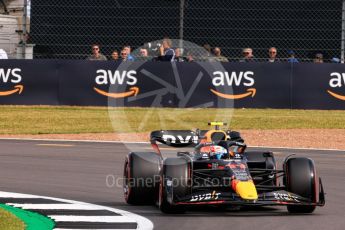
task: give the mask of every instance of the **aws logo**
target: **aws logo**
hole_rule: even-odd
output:
[[[0,86],[10,83],[15,84],[17,84],[10,88],[13,88],[11,89],[3,90],[1,86],[0,89],[0,96],[7,96],[18,93],[19,94],[21,94],[24,88],[25,87],[21,84],[19,84],[22,80],[21,71],[22,70],[18,68],[10,69],[6,69],[0,68]]]
[[[132,86],[129,90],[125,92],[111,93],[108,92],[100,89],[96,87],[93,88],[96,92],[104,96],[110,97],[113,98],[123,98],[132,96],[136,96],[139,92],[139,88],[134,86],[137,82],[137,76],[136,78],[137,72],[134,70],[126,71],[122,71],[114,70],[116,71],[100,69],[96,71],[97,75],[95,79],[95,83],[98,85],[124,85],[124,84]]]
[[[252,87],[255,83],[253,76],[255,72],[249,71],[244,72],[242,71],[238,73],[233,71],[234,72],[228,73],[230,72],[214,71],[216,72],[213,72],[214,77],[212,80],[212,84],[217,87],[222,86],[238,86],[242,85],[247,87]],[[256,89],[254,88],[248,88],[246,93],[238,94],[227,94],[219,92],[213,89],[210,89],[212,93],[220,97],[228,99],[239,99],[249,97],[254,97],[256,93]]]
[[[342,73],[334,72],[329,75],[332,77],[329,82],[329,86],[334,89],[339,88],[343,88],[341,87],[345,86],[345,73]],[[341,100],[345,100],[345,95],[338,94],[330,90],[327,90],[328,93],[332,96],[336,98]]]

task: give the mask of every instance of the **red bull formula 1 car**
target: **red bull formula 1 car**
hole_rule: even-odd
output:
[[[192,131],[170,130],[152,131],[151,136],[151,142],[154,152],[130,152],[126,158],[124,166],[124,194],[126,202],[133,205],[144,204],[157,204],[161,211],[165,213],[180,213],[185,211],[188,206],[203,205],[240,207],[245,206],[261,206],[284,205],[290,213],[312,213],[317,206],[322,206],[326,203],[321,178],[317,177],[314,161],[308,158],[291,155],[285,158],[282,169],[277,169],[274,153],[267,151],[246,151],[246,145],[238,132],[220,130],[219,126],[224,125],[218,121],[209,124],[216,127],[211,130],[200,130]],[[163,158],[157,142],[167,145],[177,147],[194,146],[192,151],[179,151],[176,157]]]

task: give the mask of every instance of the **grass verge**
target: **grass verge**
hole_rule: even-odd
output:
[[[0,134],[62,134],[95,133],[130,132],[147,132],[156,129],[189,129],[197,127],[203,129],[208,128],[206,122],[215,120],[229,122],[232,129],[310,129],[345,129],[345,111],[311,110],[292,110],[270,109],[182,109],[160,108],[114,108],[108,111],[107,107],[75,107],[61,106],[57,107],[51,106],[0,106]]]
[[[23,227],[19,229],[32,230],[51,230],[55,227],[55,222],[50,218],[37,213],[28,211],[23,209],[10,206],[2,204],[0,204],[0,209],[3,209],[9,212],[16,217],[19,221],[23,223]],[[3,229],[12,229],[11,227],[9,228],[0,228]],[[17,223],[13,223],[11,224],[15,224]]]
[[[0,208],[0,229],[13,230],[21,230],[25,229],[25,224],[17,217],[11,213]]]

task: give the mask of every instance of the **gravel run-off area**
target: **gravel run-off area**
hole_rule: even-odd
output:
[[[345,129],[286,129],[282,130],[239,130],[241,134],[248,146],[259,146],[282,147],[307,148],[336,149],[345,150]],[[131,142],[140,141],[149,141],[149,133],[84,133],[82,134],[51,134],[29,135],[0,135],[0,138],[18,138],[41,139],[77,140],[86,140],[109,141],[127,141]]]

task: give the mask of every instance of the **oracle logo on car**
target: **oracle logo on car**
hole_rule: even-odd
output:
[[[99,69],[96,72],[97,75],[95,79],[95,83],[100,86],[103,85],[129,85],[131,86],[128,91],[124,92],[111,93],[100,89],[96,87],[93,88],[96,92],[104,96],[110,97],[113,98],[123,98],[132,96],[136,96],[139,92],[139,88],[134,86],[137,82],[137,76],[136,78],[137,72],[134,70],[124,71],[114,70],[116,71],[111,70]]]
[[[22,81],[21,70],[20,68],[15,68],[11,69],[11,68],[8,69],[0,68],[0,96],[9,96],[16,93],[21,94],[24,88],[25,87],[21,84],[18,84]],[[9,90],[8,87],[3,87],[5,84],[6,86],[11,83],[16,85],[10,87],[12,88],[10,89]],[[4,88],[8,88],[6,89],[2,89]]]
[[[334,89],[340,89],[345,86],[345,73],[333,72],[329,75],[332,77],[329,82],[329,86]],[[328,93],[332,96],[340,100],[344,100],[345,102],[345,95],[339,94],[334,92],[330,90],[327,90]]]
[[[200,201],[214,200],[218,200],[218,199],[221,194],[222,193],[216,193],[216,191],[214,191],[211,193],[201,194],[197,195],[193,195],[191,199],[190,200],[191,202]]]
[[[251,87],[247,89],[247,92],[240,94],[227,94],[219,92],[213,89],[210,89],[212,93],[213,93],[219,97],[221,97],[227,99],[240,99],[248,97],[254,97],[256,93],[256,89],[252,87],[255,84],[255,81],[253,77],[254,73],[255,72],[250,71],[246,71],[236,72],[234,71],[230,73],[228,72],[217,71],[213,72],[213,74],[214,78],[212,79],[212,83],[215,87],[224,86],[231,86],[229,87],[244,85],[242,86]]]
[[[188,135],[184,137],[181,135],[177,135],[177,136],[165,134],[162,137],[165,142],[178,143],[184,144],[189,143],[191,142],[196,144],[198,141],[198,136],[194,136]]]

